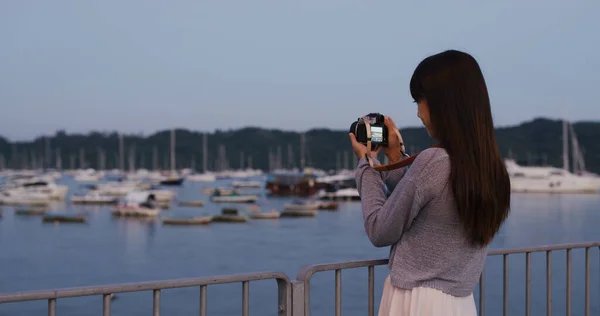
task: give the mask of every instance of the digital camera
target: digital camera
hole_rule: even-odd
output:
[[[384,115],[377,113],[370,113],[354,122],[350,125],[350,133],[354,134],[358,142],[366,145],[368,140],[367,133],[367,126],[365,122],[369,124],[371,145],[371,150],[377,150],[380,146],[384,147],[388,146],[388,130],[384,123]]]

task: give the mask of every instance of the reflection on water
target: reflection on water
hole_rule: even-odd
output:
[[[111,217],[110,206],[73,206],[59,202],[52,206],[52,211],[85,212],[88,224],[42,224],[40,217],[15,216],[12,208],[6,207],[0,225],[0,288],[1,292],[155,280],[273,270],[283,272],[293,278],[303,265],[328,262],[386,257],[388,248],[374,248],[365,236],[359,202],[341,204],[338,212],[320,212],[316,218],[258,220],[240,224],[215,223],[205,226],[163,226],[159,221]],[[596,195],[538,195],[514,194],[512,200],[512,213],[492,244],[493,248],[515,247],[600,240],[600,215],[598,208],[600,197]],[[343,302],[346,315],[363,315],[366,308],[366,271],[343,272]],[[185,183],[177,192],[178,201],[204,199],[205,208],[179,207],[177,201],[160,216],[200,216],[219,213],[223,205],[214,205],[200,192],[203,185]],[[501,311],[502,279],[501,257],[488,260],[486,290],[487,296],[487,315],[498,315]],[[315,276],[311,301],[313,313],[324,314],[333,310],[333,273]],[[209,287],[209,315],[229,315],[232,300],[240,304],[240,286]],[[162,312],[168,314],[197,313],[198,294],[195,289],[164,294]],[[145,315],[151,310],[151,293],[123,295],[113,302],[113,315]],[[251,285],[253,315],[276,315],[274,282],[265,282],[266,285]],[[524,303],[523,260],[516,257],[511,262],[511,312],[522,314]],[[101,302],[97,297],[84,299],[59,301],[60,315],[96,315]],[[543,308],[545,296],[545,267],[543,259],[534,262],[534,302]],[[0,305],[0,314],[44,314],[45,304],[20,304]],[[564,260],[556,253],[554,290],[564,292]],[[281,198],[266,200],[262,191],[261,207],[262,211],[281,210],[288,199]],[[387,274],[385,267],[379,267],[376,273],[376,300],[378,304],[383,280]],[[582,277],[574,277],[573,296],[582,297]],[[564,301],[556,298],[554,307],[559,315],[564,309]],[[574,275],[581,271],[581,258],[573,258]],[[596,249],[592,259],[593,271],[598,271],[598,253]],[[599,297],[598,288],[593,288],[592,297]],[[596,300],[593,311],[600,314]],[[598,284],[598,274],[592,280]],[[554,297],[563,297],[558,291]],[[245,209],[248,205],[236,206]],[[222,181],[216,185],[227,185]]]

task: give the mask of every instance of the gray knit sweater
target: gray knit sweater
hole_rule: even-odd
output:
[[[428,287],[437,289],[453,296],[463,297],[471,294],[481,274],[487,254],[487,247],[475,247],[471,245],[459,221],[449,179],[450,169],[450,158],[443,148],[431,148],[422,151],[411,166],[387,172],[379,172],[370,167],[365,157],[360,160],[356,172],[356,180],[362,203],[362,209],[366,234],[374,246],[379,247],[391,246],[389,266],[391,283],[398,288],[409,289],[416,287]],[[384,183],[392,194],[387,198]]]

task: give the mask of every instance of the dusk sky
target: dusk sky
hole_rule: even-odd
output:
[[[158,130],[178,127],[201,131],[236,128],[250,125],[301,131],[316,127],[346,129],[359,116],[376,111],[392,116],[400,127],[421,125],[407,87],[413,70],[424,57],[448,49],[469,51],[479,62],[487,79],[496,126],[513,125],[539,116],[577,120],[600,120],[600,1],[414,1],[354,1],[348,0],[254,1],[50,1],[2,0],[0,4],[0,135],[13,140],[27,140],[63,129],[68,132],[115,131],[150,134]]]

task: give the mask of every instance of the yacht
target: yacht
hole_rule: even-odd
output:
[[[512,159],[505,159],[505,165],[509,174],[511,182],[511,190],[514,192],[527,193],[597,193],[600,188],[600,177],[585,170],[583,155],[580,150],[578,142],[571,124],[563,120],[563,168],[547,166],[523,166],[519,165]],[[569,162],[568,147],[569,133],[571,142],[573,155],[573,173],[569,169]]]
[[[600,178],[574,174],[561,168],[549,167],[520,166],[513,159],[506,159],[505,164],[511,180],[511,189],[513,192],[526,193],[597,193],[600,186]]]

